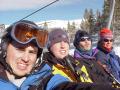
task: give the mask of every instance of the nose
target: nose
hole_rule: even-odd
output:
[[[107,41],[110,43],[113,41],[111,40]]]
[[[88,43],[89,42],[88,39],[85,39],[81,42]]]
[[[85,39],[85,42],[88,42],[88,39]]]
[[[61,41],[60,45],[61,43],[61,47],[65,47],[65,42],[63,41]]]
[[[29,53],[27,52],[25,52],[22,57],[22,59],[24,62],[28,62],[29,60]]]

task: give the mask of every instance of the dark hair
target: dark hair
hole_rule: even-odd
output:
[[[79,48],[79,46],[78,46],[81,38],[84,37],[89,37],[92,41],[90,34],[88,34],[88,32],[82,30],[78,30],[75,35],[74,41],[73,42],[73,46],[74,44],[75,48]]]

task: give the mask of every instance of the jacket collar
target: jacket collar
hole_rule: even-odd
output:
[[[0,78],[4,79],[5,80],[9,81],[8,77],[7,79],[7,74],[6,74],[4,66],[0,63]]]

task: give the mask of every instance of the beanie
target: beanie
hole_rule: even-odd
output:
[[[92,39],[90,35],[90,33],[89,35],[86,31],[80,30],[78,30],[75,35],[75,37],[73,43],[76,48],[79,48],[79,46],[78,46],[81,39],[81,38],[86,37],[90,38],[92,42]]]
[[[113,34],[111,30],[107,28],[103,28],[102,31],[101,29],[99,34],[100,40],[107,38],[113,38]]]
[[[66,32],[62,29],[58,28],[54,28],[49,34],[49,38],[47,47],[49,48],[56,43],[63,41],[67,42],[69,45],[69,38]]]

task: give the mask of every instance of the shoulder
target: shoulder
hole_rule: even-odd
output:
[[[93,48],[92,50],[93,56],[97,54],[99,51],[97,48]]]
[[[68,79],[60,75],[56,74],[57,75],[52,76],[48,83],[47,84],[46,90],[51,90],[60,84],[64,82],[70,82]]]
[[[114,52],[116,51],[112,51],[110,54],[110,57],[116,60],[119,60],[120,62],[120,56],[119,56]]]
[[[68,55],[68,58],[72,61],[74,61],[74,57],[70,55]]]
[[[96,60],[102,59],[106,57],[106,54],[100,50],[98,49],[97,48],[97,53],[95,55]]]
[[[8,81],[4,80],[0,78],[0,89],[5,90],[17,90],[17,87]]]
[[[40,74],[44,73],[48,73],[52,71],[50,65],[46,63],[42,63],[36,70],[38,72],[35,72],[35,74],[39,74],[42,73]]]

